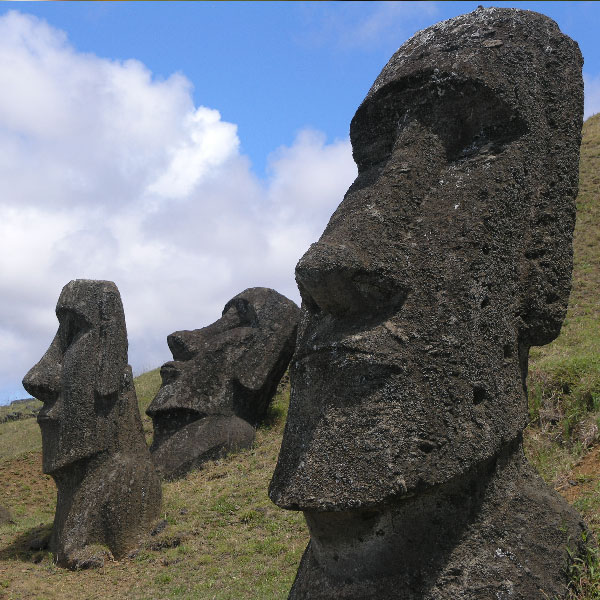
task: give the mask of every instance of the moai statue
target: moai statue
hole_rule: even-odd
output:
[[[209,326],[194,331],[177,331],[166,338],[174,359],[161,367],[162,386],[146,412],[153,419],[154,439],[151,449],[153,459],[158,470],[167,480],[179,477],[196,467],[229,451],[251,446],[255,436],[254,426],[262,421],[293,353],[300,310],[294,303],[274,290],[266,288],[250,288],[232,298],[225,306],[221,318]]]
[[[580,49],[547,16],[516,9],[481,8],[418,32],[396,52],[381,72],[352,120],[350,134],[358,175],[317,243],[312,245],[295,268],[304,305],[291,370],[291,403],[279,459],[270,488],[270,498],[280,507],[304,512],[311,536],[289,598],[297,599],[534,599],[566,597],[567,546],[581,551],[583,526],[577,513],[539,478],[523,457],[522,433],[527,421],[526,382],[529,346],[547,344],[558,335],[566,310],[570,287],[583,95]]]
[[[94,564],[94,548],[107,547],[115,558],[123,557],[136,547],[158,517],[161,505],[161,485],[144,438],[132,375],[127,356],[128,343],[122,302],[116,285],[110,281],[73,280],[64,287],[58,301],[56,310],[59,326],[56,336],[40,361],[28,372],[23,381],[26,390],[44,403],[37,419],[41,429],[43,472],[52,476],[57,486],[57,507],[49,546],[59,565],[74,568]]]

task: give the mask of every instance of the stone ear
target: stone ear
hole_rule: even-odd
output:
[[[551,163],[548,169],[550,183],[540,190],[533,200],[530,223],[524,255],[525,270],[521,276],[524,285],[521,312],[522,323],[520,332],[521,340],[529,346],[534,346],[547,344],[557,337],[566,314],[570,291],[573,259],[572,244],[572,234],[575,222],[575,211],[574,192],[577,188],[577,163],[574,162],[567,177],[562,180],[550,180],[562,169]]]
[[[122,305],[119,295],[111,290],[104,293],[101,303],[98,343],[98,368],[96,378],[96,393],[101,396],[108,396],[118,392],[123,372],[127,365],[127,336]]]
[[[526,345],[545,345],[557,337],[566,314],[570,290],[573,255],[572,248],[572,236],[575,223],[578,176],[579,151],[583,114],[583,87],[575,82],[559,99],[552,96],[552,101],[547,103],[544,114],[540,114],[538,118],[545,118],[543,130],[545,137],[538,133],[536,143],[545,150],[541,166],[525,165],[525,175],[531,172],[543,173],[543,178],[530,187],[537,190],[532,200],[529,231],[525,249],[526,268],[521,275],[524,286],[524,291],[521,309],[522,324],[520,335]],[[562,38],[556,42],[561,44],[560,52],[571,58],[561,64],[561,77],[562,81],[581,82],[582,60],[577,45],[567,38]],[[550,80],[553,74],[548,74],[549,82],[545,89],[554,89],[555,82]]]

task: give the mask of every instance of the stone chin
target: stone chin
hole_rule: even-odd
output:
[[[508,397],[505,390],[480,392],[469,383],[458,381],[451,387],[416,384],[407,375],[419,362],[391,364],[389,358],[334,351],[310,355],[293,363],[291,376],[294,381],[289,420],[284,436],[279,461],[270,486],[270,497],[279,507],[298,510],[342,511],[368,508],[413,495],[443,484],[495,456],[506,443],[520,437],[523,424],[523,389],[518,383]],[[312,384],[318,372],[321,383],[317,392]],[[344,398],[339,394],[345,388]]]
[[[59,420],[47,417],[42,409],[38,415],[37,421],[41,431],[42,441],[42,469],[45,474],[54,475],[71,466],[78,461],[88,460],[107,450],[109,441],[98,437],[98,433],[102,428],[101,424],[95,431],[93,435],[82,438],[77,428],[77,423],[66,423],[67,429],[63,419]]]

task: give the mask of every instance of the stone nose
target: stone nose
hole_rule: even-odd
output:
[[[313,244],[296,266],[296,279],[304,305],[310,311],[315,313],[322,312],[341,318],[358,314],[369,316],[396,311],[403,304],[409,289],[392,274],[386,273],[384,266],[371,263],[367,258],[363,258],[357,250],[348,245],[336,245],[322,241]]]
[[[61,355],[57,338],[55,338],[48,350],[36,365],[30,369],[23,379],[22,383],[27,392],[32,396],[45,403],[50,403],[54,402],[60,393],[62,364],[60,363]]]

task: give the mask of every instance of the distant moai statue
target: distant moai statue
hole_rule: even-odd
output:
[[[153,420],[154,440],[151,447],[152,457],[159,472],[168,480],[182,476],[190,470],[229,451],[250,446],[255,439],[255,426],[265,418],[269,404],[293,354],[300,311],[296,304],[271,288],[249,288],[235,296],[224,307],[221,318],[209,326],[196,330],[175,332],[166,338],[174,360],[163,365],[161,370],[162,386],[147,410]]]
[[[52,476],[57,486],[57,507],[49,546],[59,565],[74,568],[92,565],[104,559],[94,556],[95,546],[106,546],[115,558],[123,557],[137,546],[159,516],[161,504],[161,485],[144,438],[134,385],[127,355],[128,346],[124,312],[119,292],[113,281],[73,280],[63,288],[56,307],[59,328],[53,341],[41,360],[28,372],[23,381],[26,390],[45,404],[37,415],[42,435],[42,452],[43,472]]]
[[[376,80],[351,122],[350,135],[359,174],[319,239],[299,261],[295,274],[304,304],[291,370],[291,402],[281,450],[269,494],[281,508],[303,510],[311,536],[290,595],[291,599],[353,599],[468,600],[565,598],[568,545],[576,553],[582,550],[583,525],[578,514],[535,473],[523,456],[522,433],[527,421],[526,382],[529,346],[549,343],[558,335],[566,310],[570,287],[583,99],[582,59],[578,46],[544,15],[516,9],[482,8],[435,25],[416,34],[395,53]]]

